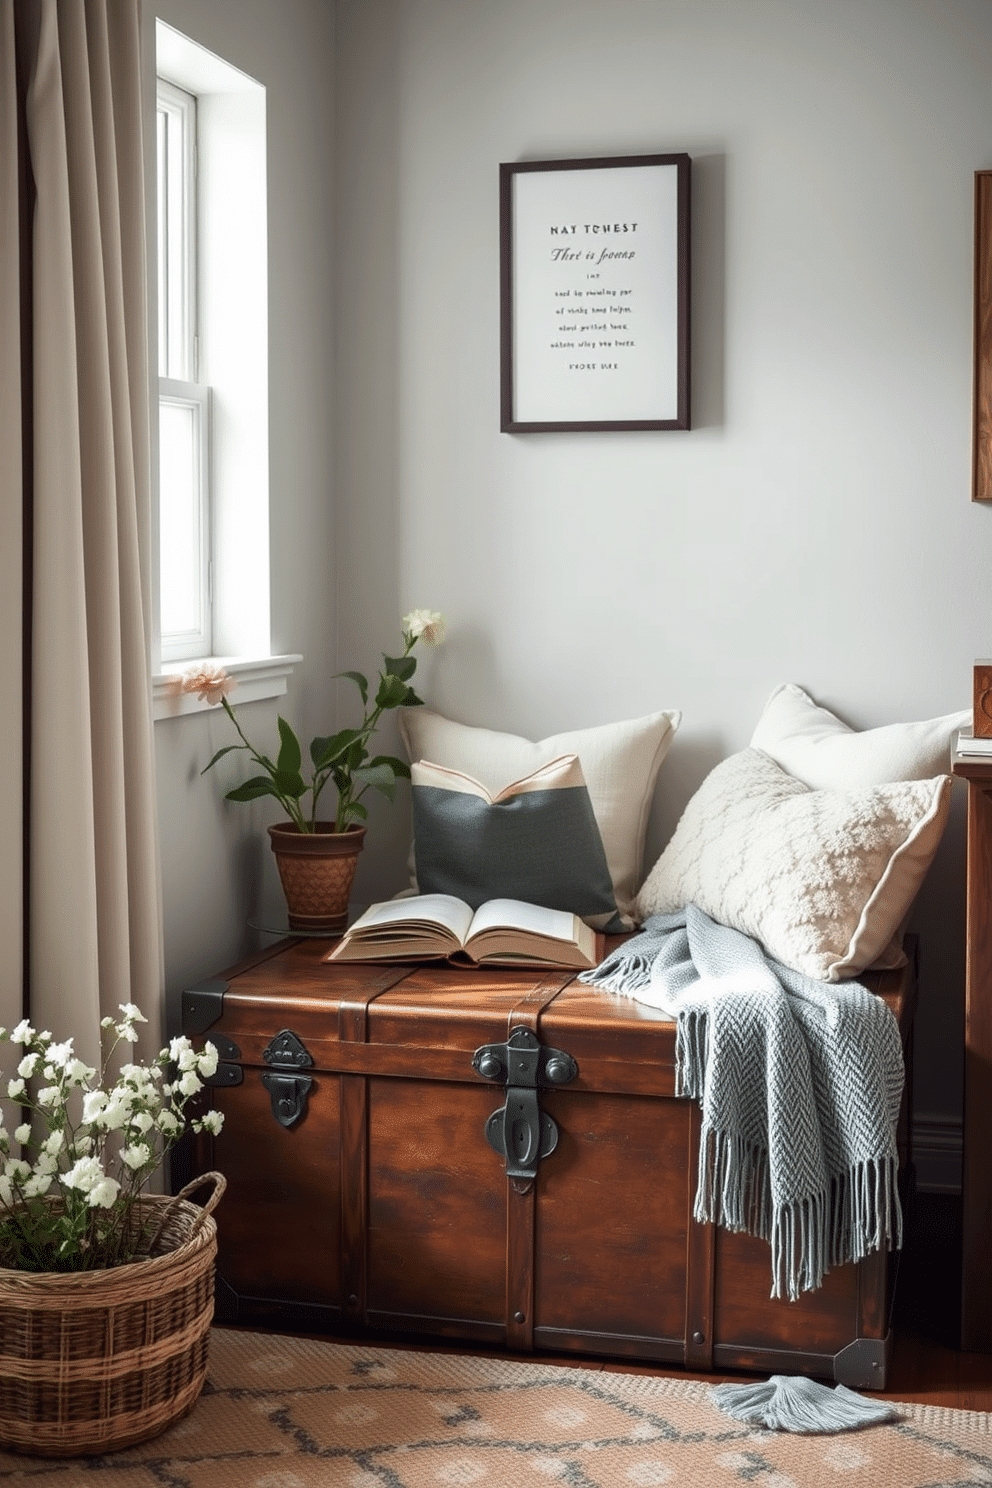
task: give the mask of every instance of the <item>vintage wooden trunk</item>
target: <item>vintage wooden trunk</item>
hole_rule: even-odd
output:
[[[794,1303],[770,1299],[770,1251],[764,1242],[692,1221],[699,1134],[699,1108],[674,1096],[674,1024],[649,1008],[580,985],[568,971],[482,971],[443,964],[408,966],[325,964],[326,940],[288,941],[230,973],[183,995],[184,1029],[217,1044],[222,1061],[208,1096],[226,1116],[221,1136],[196,1138],[176,1176],[218,1167],[229,1183],[218,1219],[218,1316],[231,1320],[274,1320],[352,1335],[373,1332],[442,1336],[507,1350],[612,1355],[708,1370],[809,1373],[858,1387],[885,1387],[894,1257],[882,1255],[831,1272],[822,1288]],[[915,991],[912,965],[904,972],[877,975],[874,984],[909,1030]]]

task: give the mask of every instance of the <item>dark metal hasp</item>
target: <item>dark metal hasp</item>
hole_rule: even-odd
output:
[[[505,1105],[488,1118],[484,1130],[488,1144],[505,1159],[506,1175],[512,1179],[532,1179],[536,1177],[539,1162],[556,1149],[559,1129],[553,1119],[539,1108],[538,1089],[567,1084],[578,1075],[578,1066],[572,1057],[563,1051],[544,1047],[530,1030],[521,1027],[513,1030],[506,1044],[489,1044],[478,1049],[473,1057],[472,1065],[483,1078],[506,1085]]]

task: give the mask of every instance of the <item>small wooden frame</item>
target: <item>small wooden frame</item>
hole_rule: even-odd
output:
[[[975,173],[974,326],[974,365],[973,466],[972,500],[992,501],[992,169]]]

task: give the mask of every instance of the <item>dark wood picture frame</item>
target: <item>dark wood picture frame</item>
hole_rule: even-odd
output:
[[[678,153],[517,162],[500,164],[501,313],[501,431],[509,433],[688,429],[690,425],[690,155]],[[556,328],[593,332],[597,339],[553,339]],[[588,293],[597,321],[582,323],[578,300]],[[612,216],[603,217],[602,202],[623,201]],[[608,282],[579,291],[579,277]],[[582,172],[618,171],[616,178],[583,176]],[[576,210],[586,188],[590,210]],[[592,297],[623,294],[630,303]],[[549,232],[547,256],[541,248],[543,231]],[[526,192],[526,207],[517,202],[520,189]],[[571,208],[555,215],[560,203]]]
[[[972,471],[972,500],[977,501],[992,501],[992,169],[975,173],[974,319],[974,393]]]

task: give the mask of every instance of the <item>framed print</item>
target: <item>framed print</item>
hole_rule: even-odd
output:
[[[519,432],[689,429],[689,250],[690,158],[686,153],[501,164],[500,169],[501,285],[501,431]]]
[[[974,377],[972,499],[978,501],[992,501],[992,171],[984,170],[975,173],[974,331]]]

